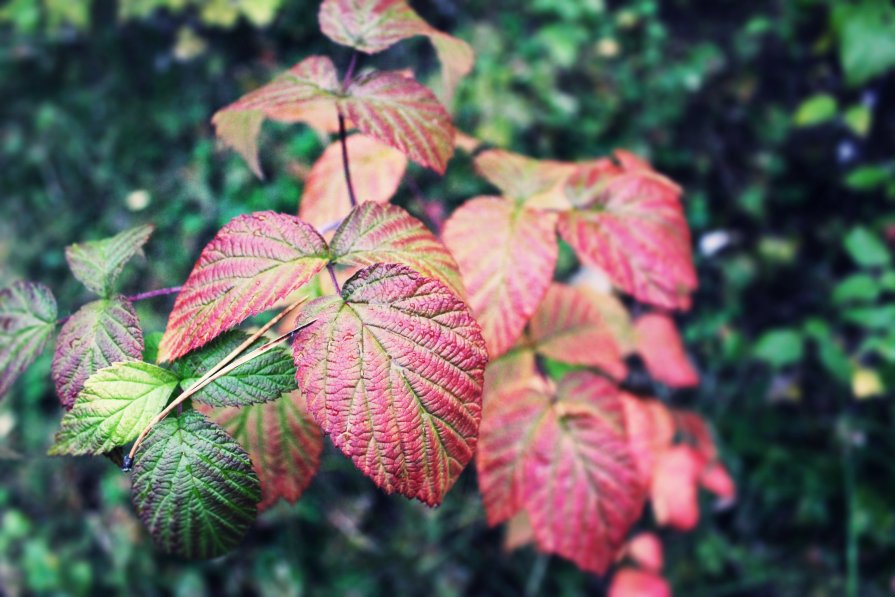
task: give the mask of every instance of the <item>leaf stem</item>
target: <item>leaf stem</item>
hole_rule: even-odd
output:
[[[332,282],[335,288],[337,294],[341,295],[341,289],[337,279],[333,265],[331,263],[327,265],[327,269],[329,273]]]
[[[125,297],[131,302],[135,302],[156,297],[179,293],[183,287],[181,286],[158,289],[137,294]]]
[[[339,132],[342,154],[342,159],[344,175],[348,190],[350,200],[352,208],[357,206],[357,201],[350,175],[350,170],[347,146],[346,126],[344,114],[340,110],[338,115],[339,125]]]
[[[228,373],[237,367],[265,353],[278,343],[306,325],[311,324],[305,324],[254,350],[250,353],[237,359],[246,349],[287,315],[305,302],[304,298],[284,309],[209,370],[195,383],[186,390],[150,421],[141,432],[134,443],[124,461],[123,471],[130,470],[136,451],[151,429],[188,398],[218,378]]]
[[[348,85],[350,84],[354,74],[357,63],[358,54],[357,50],[353,51],[350,59],[349,64],[342,82],[342,86],[343,90],[347,90]]]

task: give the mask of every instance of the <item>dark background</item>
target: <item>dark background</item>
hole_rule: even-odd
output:
[[[687,215],[699,250],[720,239],[723,249],[697,251],[700,284],[693,310],[680,318],[690,352],[704,379],[699,389],[681,393],[655,388],[664,400],[698,410],[713,422],[739,491],[735,507],[717,512],[706,494],[700,526],[691,534],[663,531],[667,575],[679,595],[882,595],[895,588],[895,526],[891,388],[895,386],[895,276],[888,247],[895,239],[895,8],[886,0],[856,2],[692,0],[438,0],[412,3],[429,22],[470,42],[477,52],[476,70],[461,84],[453,109],[459,127],[489,143],[538,157],[574,160],[599,156],[621,146],[643,155],[684,187]],[[307,128],[266,125],[260,146],[267,180],[258,182],[235,154],[215,150],[210,114],[309,54],[328,53],[344,69],[350,53],[318,33],[315,0],[6,0],[0,15],[0,286],[23,277],[49,285],[67,314],[89,299],[66,270],[63,246],[151,222],[158,227],[144,259],[131,269],[124,290],[131,292],[180,284],[205,241],[232,216],[261,208],[295,212],[302,189],[300,177],[326,145]],[[501,550],[502,530],[486,528],[473,470],[468,470],[438,510],[381,494],[329,445],[321,472],[297,505],[280,504],[263,515],[240,551],[212,562],[186,563],[156,553],[132,513],[127,478],[105,461],[43,457],[62,414],[48,378],[50,355],[45,353],[0,405],[0,594],[506,595],[600,593],[605,582],[528,548],[508,555]],[[412,166],[411,173],[427,200],[452,207],[487,188],[461,154],[443,179]],[[405,42],[360,65],[387,68],[419,67],[437,81],[437,64],[426,40]],[[146,330],[161,330],[170,298],[138,306]],[[272,21],[254,23],[239,14],[240,5],[255,10],[271,8]],[[404,186],[396,200],[414,212],[425,208]]]

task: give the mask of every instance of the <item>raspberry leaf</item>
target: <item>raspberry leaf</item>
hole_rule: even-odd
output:
[[[74,276],[91,291],[103,297],[110,297],[114,291],[116,282],[124,267],[142,248],[148,240],[154,229],[152,225],[144,225],[124,231],[107,239],[74,244],[67,247],[65,253],[70,268]]]
[[[45,285],[24,281],[19,281],[0,291],[0,399],[8,392],[17,378],[28,368],[43,350],[54,329],[57,315],[57,305],[51,291]]]
[[[699,375],[688,359],[682,339],[672,318],[667,315],[659,313],[648,313],[637,319],[635,323],[637,342],[637,350],[642,357],[649,372],[655,379],[671,387],[680,388],[695,387],[699,382]]]

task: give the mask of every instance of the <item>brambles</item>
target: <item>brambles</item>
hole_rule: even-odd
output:
[[[144,337],[129,300],[114,293],[116,274],[148,238],[148,229],[132,230],[88,249],[71,250],[73,273],[103,297],[69,318],[57,344],[54,378],[68,407],[53,454],[102,454],[133,442],[126,463],[133,466],[133,502],[159,545],[186,557],[214,557],[236,546],[260,508],[299,497],[318,469],[323,433],[381,488],[436,506],[475,457],[490,523],[527,520],[531,540],[543,551],[562,555],[587,570],[603,574],[612,564],[649,496],[659,522],[686,528],[698,516],[693,497],[700,483],[729,498],[732,492],[701,420],[622,390],[630,354],[640,353],[657,379],[673,387],[697,383],[669,314],[649,313],[632,322],[622,302],[609,291],[554,278],[562,238],[588,268],[598,268],[626,296],[661,309],[686,309],[696,282],[679,187],[630,154],[576,163],[537,160],[497,149],[481,150],[456,132],[442,101],[407,72],[356,72],[356,55],[341,78],[330,58],[315,55],[217,113],[213,119],[218,134],[259,176],[258,139],[264,119],[303,123],[340,136],[315,166],[300,208],[304,218],[268,211],[237,216],[208,243],[178,294],[154,363],[143,362]],[[327,2],[320,9],[324,32],[338,42],[372,54],[410,35],[431,38],[446,70],[445,93],[467,70],[468,45],[426,26],[403,2]],[[387,204],[410,161],[442,173],[457,145],[471,150],[479,173],[499,189],[499,195],[471,199],[454,212],[444,226],[444,243],[404,209]],[[1,354],[35,355],[55,325],[51,297],[41,287],[20,284],[7,302]],[[235,328],[272,309],[295,310],[298,319],[268,335],[273,325],[251,335]],[[10,359],[4,382],[27,365]],[[669,343],[669,353],[656,352],[656,343]],[[42,300],[14,298],[26,291]]]

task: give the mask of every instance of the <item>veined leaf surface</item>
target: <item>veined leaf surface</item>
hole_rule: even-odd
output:
[[[173,360],[204,344],[250,317],[271,308],[312,279],[328,262],[328,253],[325,241],[312,227],[293,216],[271,212],[259,212],[237,217],[221,229],[212,241],[206,246],[176,300],[159,351],[160,361]]]
[[[148,240],[154,229],[152,225],[144,225],[127,230],[107,239],[74,244],[66,247],[65,255],[74,276],[91,291],[103,297],[108,297],[113,293],[116,282],[124,267],[142,248]]]
[[[424,276],[437,279],[445,284],[459,297],[465,297],[465,291],[458,266],[450,252],[422,223],[400,207],[368,203],[357,206],[348,216],[336,232],[331,243],[331,252],[333,260],[342,265],[355,266],[367,266],[379,263],[395,263],[405,265]]]
[[[118,362],[98,371],[88,378],[72,409],[64,415],[54,444],[48,452],[52,455],[64,455],[103,454],[136,438],[141,431],[164,407],[180,381],[178,377],[166,370],[150,364],[137,361]]]
[[[177,416],[169,416],[153,428],[137,453],[133,473],[132,499],[139,516],[158,546],[166,552],[190,558],[212,558],[228,552],[238,544],[256,518],[261,489],[249,456],[220,426],[208,420],[197,411],[188,410]]]
[[[386,203],[394,196],[406,171],[407,159],[402,153],[368,136],[355,134],[346,139],[349,158],[351,178],[358,202]],[[351,202],[343,171],[341,145],[338,141],[331,144],[314,164],[307,178],[299,209],[301,219],[319,229],[342,220],[351,210]]]
[[[64,407],[70,411],[87,379],[97,371],[117,362],[140,360],[144,349],[143,334],[136,314],[131,303],[123,296],[91,302],[85,305],[69,318],[63,326],[57,340],[51,372],[58,396]]]
[[[441,282],[421,276],[405,266],[380,264],[363,269],[346,282],[340,296],[320,298],[302,308],[302,320],[316,322],[297,333],[294,348],[298,385],[307,400],[308,410],[332,441],[387,493],[397,492],[430,505],[438,504],[474,454],[481,409],[483,374],[487,356],[480,329],[464,304]]]
[[[456,210],[446,224],[443,234],[444,241],[457,260],[473,313],[481,326],[492,358],[497,358],[516,342],[550,286],[558,253],[555,231],[556,214],[526,209],[502,198],[480,197],[466,203]]]
[[[570,205],[564,190],[565,181],[577,170],[575,164],[550,160],[539,160],[500,149],[493,149],[482,152],[474,159],[477,172],[501,190],[503,194],[509,198],[525,203],[530,207],[568,209]]]
[[[323,444],[323,433],[306,411],[303,398],[299,392],[292,392],[273,402],[242,407],[228,407],[212,409],[202,406],[202,411],[234,437],[248,452],[261,485],[262,498],[257,508],[264,510],[281,498],[291,503],[295,503],[314,477],[319,467]]]
[[[0,399],[7,393],[15,381],[31,364],[43,350],[54,329],[57,315],[57,305],[51,291],[45,285],[24,281],[19,281],[0,291]]]

